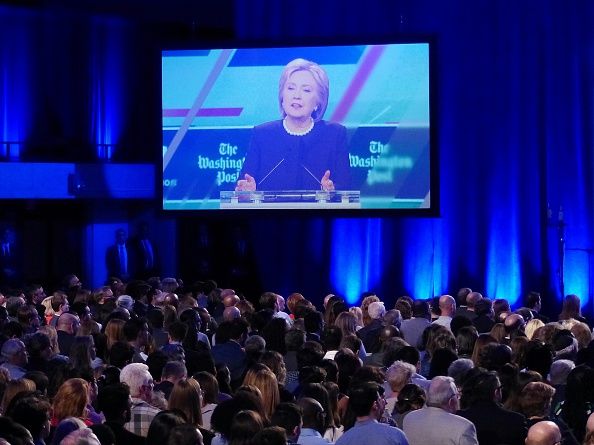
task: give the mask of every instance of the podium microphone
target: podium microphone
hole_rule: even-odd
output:
[[[259,182],[258,185],[261,185],[280,165],[285,160],[284,158],[276,164]]]
[[[320,180],[317,178],[315,176],[305,165],[301,164],[301,165],[318,184],[322,185]]]

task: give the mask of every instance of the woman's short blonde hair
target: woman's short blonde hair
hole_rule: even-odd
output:
[[[528,339],[532,340],[533,337],[536,330],[541,327],[545,325],[543,321],[539,319],[535,318],[532,318],[534,319],[528,321],[525,326],[525,333]]]
[[[329,95],[329,80],[327,74],[323,68],[314,62],[306,60],[301,58],[297,58],[288,63],[285,67],[281,75],[279,82],[279,96],[278,94],[280,112],[282,117],[287,117],[283,108],[282,101],[283,91],[288,80],[292,74],[298,71],[308,71],[313,77],[317,87],[317,96],[318,101],[316,109],[312,113],[312,117],[314,121],[318,121],[322,119],[327,108]]]

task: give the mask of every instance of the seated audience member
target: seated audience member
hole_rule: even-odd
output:
[[[186,424],[175,426],[171,431],[166,445],[206,445],[202,434],[200,430],[191,425]]]
[[[562,436],[558,426],[554,423],[549,421],[541,421],[531,426],[527,434],[525,445],[556,445],[561,443]]]
[[[167,444],[172,430],[177,426],[187,424],[186,420],[183,418],[182,414],[176,411],[170,411],[166,410],[158,413],[154,418],[150,425],[146,439],[146,445],[162,445]]]
[[[558,426],[561,432],[563,440],[563,444],[568,445],[578,445],[578,443],[565,422],[559,418],[550,416],[551,404],[555,390],[552,386],[542,382],[530,382],[522,389],[519,400],[520,404],[520,412],[527,418],[527,424],[529,428],[540,421],[552,421]]]
[[[531,311],[532,315],[532,319],[536,319],[542,321],[543,325],[549,322],[549,318],[541,314],[540,313],[542,304],[541,297],[540,293],[532,291],[526,294],[524,301],[524,305]]]
[[[533,319],[527,322],[525,328],[525,334],[528,339],[528,340],[532,340],[536,330],[544,326],[546,325],[544,324],[542,320],[535,318],[533,318]]]
[[[183,362],[179,361],[171,361],[166,363],[163,369],[161,378],[159,383],[154,386],[154,390],[162,392],[167,400],[168,400],[174,386],[178,381],[187,377],[187,371]]]
[[[326,445],[330,442],[323,438],[320,432],[325,430],[326,417],[329,413],[325,412],[321,404],[317,400],[307,397],[299,399],[297,403],[302,413],[302,427],[297,442],[300,445]]]
[[[17,379],[22,378],[27,371],[25,368],[28,362],[28,354],[24,343],[20,339],[12,338],[4,342],[0,351],[1,356],[4,361],[1,366],[3,368],[8,372],[11,379]]]
[[[291,444],[288,440],[284,429],[279,427],[272,426],[265,428],[257,433],[253,438],[252,443],[262,445],[284,445]]]
[[[503,323],[505,328],[506,338],[510,340],[517,336],[524,336],[525,321],[521,314],[516,313],[512,313],[506,317]]]
[[[247,325],[242,319],[236,319],[229,322],[222,322],[217,329],[217,343],[212,349],[212,355],[216,364],[223,363],[227,365],[231,374],[231,387],[237,387],[241,383],[246,367],[246,355],[242,345],[247,333]]]
[[[124,425],[127,430],[143,437],[147,436],[150,423],[160,410],[156,407],[152,405],[154,397],[153,390],[154,385],[152,377],[148,370],[148,365],[141,363],[132,363],[124,367],[120,374],[120,381],[129,385],[132,404],[131,407],[131,420]]]
[[[456,310],[456,303],[453,297],[449,295],[443,295],[439,297],[439,308],[441,312],[440,316],[432,323],[446,327],[447,329],[451,331],[451,323],[452,319],[455,314]]]
[[[35,444],[44,444],[50,433],[50,429],[49,425],[51,405],[46,398],[34,393],[28,393],[28,394],[15,400],[11,406],[9,412],[4,414],[13,420],[26,428],[31,434]]]
[[[411,383],[411,377],[415,374],[416,370],[414,366],[408,363],[401,361],[395,361],[386,371],[385,377],[391,391],[388,397],[386,397],[386,408],[389,413],[392,413],[397,400],[398,395],[401,389],[407,384]]]
[[[127,384],[120,383],[103,387],[99,393],[97,400],[98,408],[103,414],[105,418],[105,425],[109,427],[115,436],[115,444],[140,445],[145,443],[144,438],[129,431],[124,428],[125,424],[131,421],[131,409],[130,390]]]
[[[88,416],[89,412],[87,408],[90,402],[89,391],[89,383],[80,378],[73,378],[67,380],[61,385],[53,399],[52,404],[52,411],[51,426],[55,428],[63,420],[70,417],[79,418],[87,427],[93,423]]]
[[[573,319],[582,322],[587,323],[587,320],[582,316],[581,311],[581,302],[579,297],[574,294],[570,294],[565,297],[563,301],[562,310],[558,317],[559,321]]]
[[[35,383],[31,380],[24,378],[8,380],[3,386],[2,397],[0,405],[0,413],[5,415],[10,405],[12,400],[18,395],[22,393],[28,393],[32,392],[36,390]]]
[[[506,410],[499,405],[502,397],[501,390],[501,385],[496,373],[480,369],[475,369],[472,376],[467,379],[463,386],[461,403],[465,408],[459,411],[459,415],[471,421],[476,427],[478,440],[481,445],[494,445],[504,443],[512,445],[516,444],[521,445],[526,437],[526,420],[521,414]]]
[[[419,347],[423,331],[430,323],[429,319],[430,315],[429,303],[425,300],[416,300],[413,302],[412,313],[413,317],[402,322],[400,330],[406,342],[413,347]]]
[[[575,363],[570,360],[555,360],[551,366],[548,378],[549,383],[555,388],[555,392],[551,407],[551,413],[559,405],[561,401],[565,400],[566,384],[568,375],[575,367]]]
[[[453,378],[456,385],[459,389],[462,388],[464,382],[466,378],[468,371],[474,368],[474,364],[471,359],[463,358],[459,358],[450,364],[447,371],[447,375]]]
[[[1,444],[8,445],[30,445],[34,443],[31,433],[23,426],[7,417],[0,417],[0,439],[3,439]]]
[[[311,309],[306,311],[303,317],[303,322],[305,330],[306,336],[306,341],[314,341],[321,342],[321,335],[324,323],[323,316],[321,312]]]
[[[402,429],[405,416],[412,411],[420,409],[425,406],[426,400],[426,394],[424,389],[414,383],[410,383],[405,385],[399,393],[394,409],[391,413],[392,418],[395,422],[398,428]]]
[[[407,438],[401,429],[377,422],[377,420],[382,416],[385,409],[385,401],[383,398],[383,387],[374,383],[367,382],[351,389],[349,393],[349,407],[356,418],[356,422],[353,427],[348,430],[337,440],[336,445],[396,445],[400,444],[404,445],[408,444]]]
[[[340,347],[340,344],[342,340],[342,332],[340,328],[336,326],[327,326],[324,330],[322,337],[324,349],[327,351],[323,358],[326,359],[334,359],[334,358]]]
[[[212,374],[203,371],[194,375],[193,378],[197,380],[202,390],[202,405],[201,409],[202,415],[202,424],[205,429],[211,430],[211,417],[214,410],[218,403],[219,389],[218,383],[216,379]]]
[[[431,380],[427,396],[427,406],[409,413],[403,420],[403,429],[408,439],[410,445],[440,445],[444,443],[463,444],[478,444],[476,430],[472,422],[455,414],[459,407],[459,393],[452,377],[438,376]]]
[[[75,336],[80,324],[79,318],[76,314],[68,313],[64,313],[59,318],[56,325],[56,328],[60,353],[66,356],[70,356],[70,349],[74,341]]]
[[[437,376],[447,376],[447,372],[449,367],[454,361],[458,359],[457,353],[448,348],[439,348],[433,351],[428,378],[431,379]]]
[[[198,382],[192,378],[183,378],[176,383],[171,393],[168,403],[168,409],[181,412],[184,416],[187,422],[196,428],[200,430],[205,444],[210,445],[212,439],[214,435],[202,426],[202,415],[201,411],[202,405],[202,391]]]
[[[489,333],[495,323],[494,319],[493,302],[487,298],[483,298],[476,304],[475,308],[476,318],[472,321],[477,330],[479,334],[485,333]]]
[[[287,436],[287,440],[292,443],[296,443],[301,434],[302,428],[302,413],[300,407],[292,403],[280,403],[271,417],[270,422],[271,426],[277,426],[283,428],[285,431]]]
[[[565,421],[578,441],[582,441],[586,432],[586,424],[589,416],[592,410],[592,403],[594,403],[594,389],[592,383],[594,380],[594,370],[586,365],[579,365],[572,370],[568,375],[566,388],[565,399],[555,408],[554,415],[559,417]]]
[[[383,302],[375,301],[368,305],[368,316],[370,320],[368,324],[356,332],[357,334],[364,344],[365,350],[369,353],[379,352],[381,344],[380,343],[380,333],[383,328],[383,317],[386,311]]]
[[[550,346],[539,341],[535,340],[531,340],[525,347],[525,361],[526,369],[538,372],[544,379],[549,375],[550,369],[553,362],[554,356],[553,352]]]

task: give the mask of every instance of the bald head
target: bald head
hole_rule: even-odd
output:
[[[467,306],[469,310],[473,310],[477,302],[481,300],[483,297],[481,293],[477,292],[470,292],[466,298]]]
[[[226,307],[223,312],[223,320],[226,321],[230,321],[234,319],[239,318],[241,317],[241,313],[239,309],[235,306],[229,306],[231,307]]]
[[[75,334],[80,324],[80,321],[78,316],[74,314],[68,313],[63,313],[59,318],[56,326],[56,330],[66,332],[70,334]]]
[[[519,314],[514,313],[507,316],[504,321],[504,326],[507,333],[513,333],[511,332],[521,331],[524,327],[525,323],[524,318]]]
[[[536,423],[528,430],[528,434],[524,444],[529,445],[554,445],[560,442],[562,437],[558,426],[554,423],[550,421],[542,421]]]
[[[446,316],[453,316],[456,310],[456,305],[455,301],[453,297],[449,295],[442,295],[439,299],[439,307],[441,311],[441,315]]]
[[[227,308],[235,306],[240,300],[240,299],[237,295],[233,293],[234,294],[229,294],[225,295],[222,299],[223,305]]]
[[[312,398],[306,397],[302,397],[297,402],[298,406],[301,408],[302,412],[303,424],[303,428],[307,428],[318,429],[324,424],[323,420],[324,420],[323,414],[324,410],[321,404],[316,400]]]

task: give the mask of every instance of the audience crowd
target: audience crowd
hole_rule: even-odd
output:
[[[512,310],[506,300],[492,300],[467,288],[426,301],[400,296],[390,308],[379,296],[367,291],[354,308],[337,294],[311,300],[296,292],[284,297],[269,291],[253,299],[209,281],[186,285],[176,278],[123,281],[111,277],[105,286],[89,292],[74,274],[65,278],[63,288],[48,296],[40,283],[0,293],[0,443],[15,445],[288,445],[393,445],[470,444],[493,445],[594,445],[594,344],[588,320],[581,316],[579,298],[571,294],[564,299],[562,311],[554,322],[541,313],[541,296],[533,291],[524,298],[523,307]],[[311,301],[324,300],[318,307]]]

